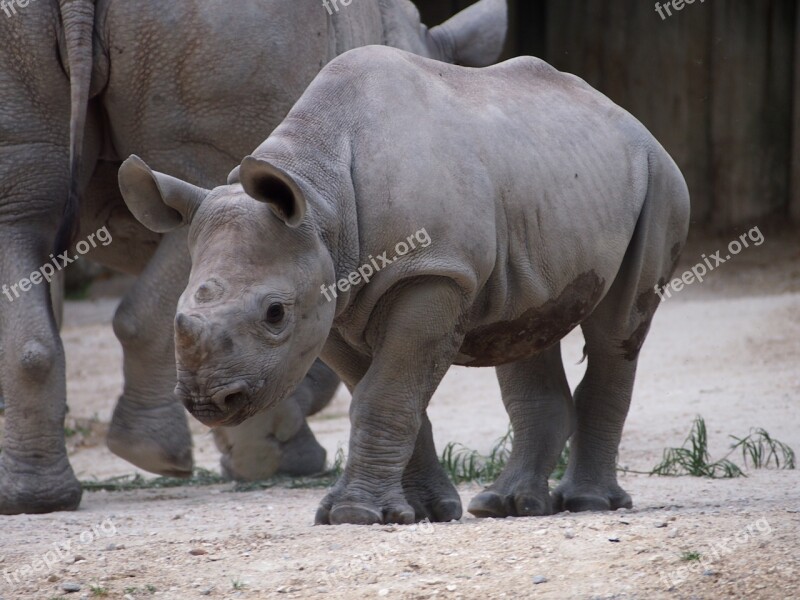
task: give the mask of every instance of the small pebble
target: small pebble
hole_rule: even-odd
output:
[[[212,591],[212,588],[207,588],[200,591],[200,594],[206,596],[210,595]]]
[[[379,590],[378,595],[382,597],[388,596],[389,592],[389,589],[385,588]]]
[[[456,591],[457,587],[458,586],[454,585],[450,584],[452,585],[447,585],[446,588],[447,591],[452,592]]]
[[[64,592],[71,593],[79,592],[82,588],[79,584],[72,582],[66,582],[61,585],[61,588]]]
[[[703,571],[703,576],[712,576],[716,575],[716,572],[712,570],[708,569]]]
[[[204,549],[200,548],[199,548],[194,548],[189,551],[190,554],[196,556],[205,555],[209,553]]]
[[[617,536],[612,536],[608,538],[608,541],[613,542],[620,542],[620,538]]]
[[[546,583],[548,581],[546,577],[542,576],[534,576],[532,580],[535,585]]]
[[[662,521],[655,523],[655,527],[658,528],[663,528],[667,527],[667,523],[665,521]]]
[[[668,538],[673,539],[678,537],[678,530],[674,528],[670,530],[667,536]]]
[[[567,539],[572,539],[576,536],[574,530],[567,528],[564,532],[564,537]]]

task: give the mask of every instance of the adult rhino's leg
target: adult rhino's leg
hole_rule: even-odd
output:
[[[372,335],[381,342],[363,376],[355,387],[350,413],[352,427],[347,465],[344,474],[321,503],[316,516],[317,524],[334,524],[413,523],[416,512],[404,494],[404,474],[413,456],[429,400],[454,359],[463,340],[457,330],[462,298],[455,285],[445,280],[432,279],[408,284],[391,291],[377,309]],[[346,382],[350,383],[347,373],[348,354],[336,351],[338,340],[329,338],[322,355],[323,360],[332,365]]]
[[[477,517],[535,516],[551,514],[552,510],[548,483],[548,479],[573,428],[574,412],[572,406],[572,398],[561,360],[560,343],[534,357],[498,367],[497,374],[504,404],[511,420],[514,436],[512,451],[508,464],[495,482],[471,501],[468,510]]]
[[[188,280],[190,261],[187,249],[187,229],[181,229],[164,236],[155,254],[132,288],[121,301],[113,320],[114,331],[123,346],[124,388],[115,408],[107,439],[107,445],[114,453],[144,470],[164,475],[189,477],[193,470],[192,441],[184,408],[173,392],[176,379],[174,352],[173,321],[178,299]]]
[[[101,161],[97,165],[82,202],[79,240],[95,240],[86,258],[114,269],[140,277],[118,307],[114,320],[114,329],[123,346],[125,381],[123,393],[116,406],[106,442],[114,453],[143,469],[164,475],[187,476],[192,472],[191,440],[184,408],[172,395],[175,381],[174,352],[172,338],[174,309],[188,274],[189,262],[185,239],[181,234],[164,237],[146,230],[128,211],[121,196],[117,179],[118,163]]]
[[[222,455],[221,463],[224,476],[237,480],[252,481],[267,478],[277,472],[293,476],[310,475],[321,471],[325,468],[326,451],[317,441],[306,421],[306,417],[318,412],[329,404],[339,385],[339,379],[334,372],[318,359],[296,390],[278,407],[258,414],[237,427],[218,427],[213,430],[214,439]]]
[[[66,454],[63,423],[66,409],[66,390],[64,354],[52,310],[49,286],[43,282],[23,292],[17,282],[37,271],[48,262],[55,230],[52,223],[40,223],[38,228],[33,218],[12,232],[6,229],[0,236],[0,269],[11,296],[0,295],[0,376],[6,404],[2,454],[0,458],[0,514],[35,513],[77,509],[81,498],[81,487],[72,470]]]

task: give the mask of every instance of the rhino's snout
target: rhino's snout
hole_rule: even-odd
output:
[[[209,395],[190,392],[185,385],[179,383],[175,391],[176,395],[180,398],[187,410],[197,419],[207,425],[211,426],[234,423],[243,420],[241,416],[250,403],[251,397],[249,385],[242,381],[228,384]]]

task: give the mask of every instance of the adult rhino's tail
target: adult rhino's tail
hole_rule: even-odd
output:
[[[79,196],[80,174],[93,66],[93,35],[95,8],[95,0],[59,0],[59,5],[66,51],[65,63],[69,73],[71,92],[70,143],[70,182],[69,193],[62,220],[56,239],[56,251],[61,254],[71,243],[77,234],[79,226]]]

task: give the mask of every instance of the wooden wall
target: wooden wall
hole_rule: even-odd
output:
[[[688,182],[693,202],[693,227],[718,230],[752,226],[765,217],[793,218],[800,224],[800,9],[800,0],[718,0],[687,5],[662,21],[651,1],[635,0],[510,0],[511,31],[507,55],[531,54],[543,57],[559,69],[579,75],[639,118],[654,134],[678,162]],[[426,23],[437,23],[472,2],[468,0],[417,0]]]

